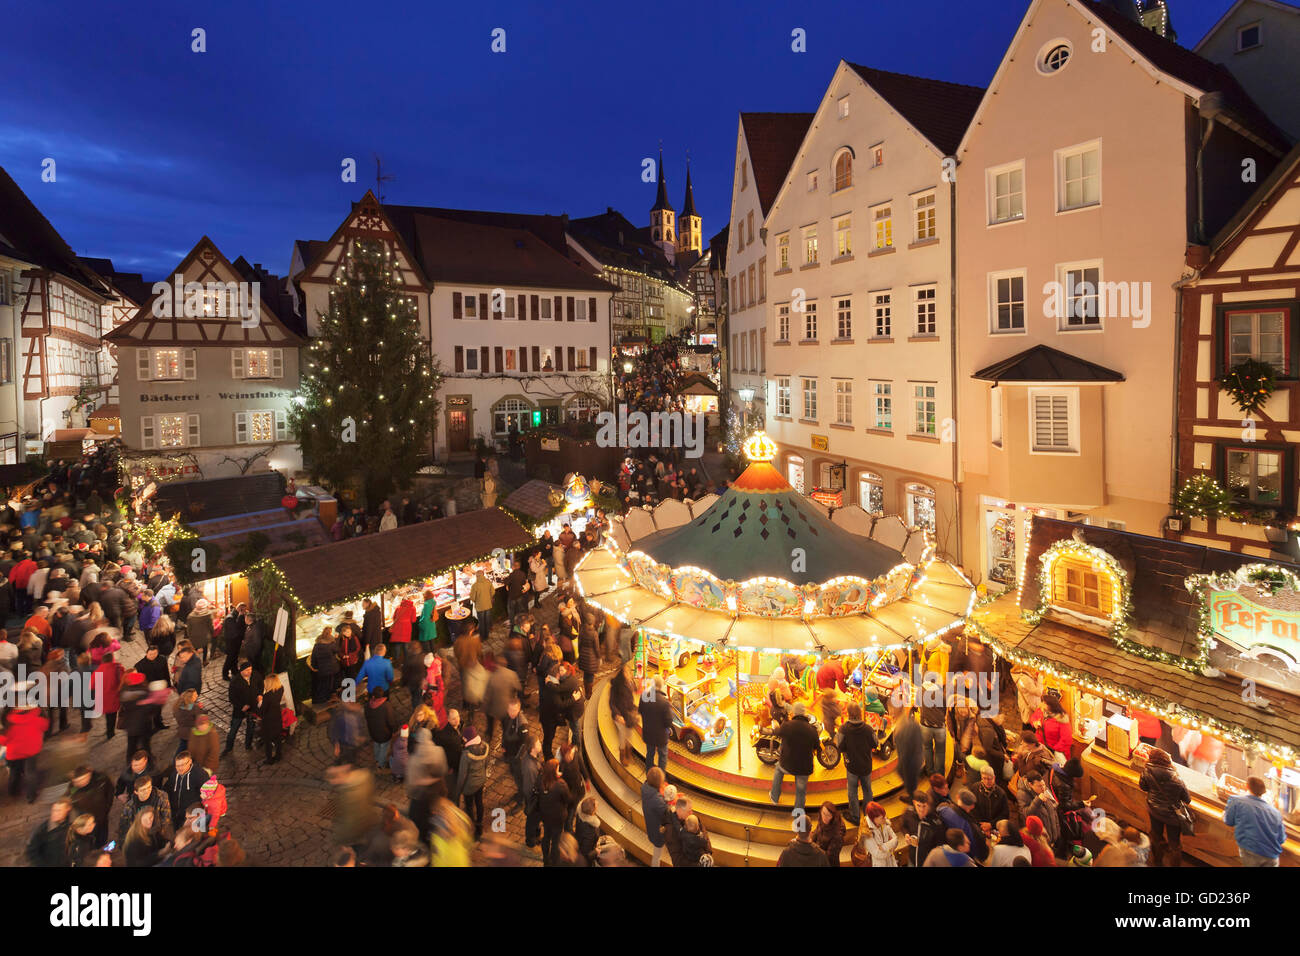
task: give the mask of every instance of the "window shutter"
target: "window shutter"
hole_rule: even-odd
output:
[[[527,315],[528,295],[520,294],[517,297],[517,312],[516,319],[519,321],[527,321]]]
[[[150,363],[150,351],[146,348],[136,348],[137,366],[137,378],[141,381],[149,381],[151,376]]]
[[[278,410],[274,412],[275,430],[275,437],[276,441],[283,441],[289,439],[289,426],[286,412],[282,410]]]
[[[526,373],[529,371],[528,360],[528,349],[525,347],[519,347],[519,364],[521,373]]]
[[[555,296],[554,300],[553,321],[558,322],[563,321],[563,296]]]
[[[534,294],[530,296],[530,309],[531,311],[530,318],[535,321],[539,319],[539,296]]]
[[[484,375],[488,374],[489,368],[489,347],[485,346],[480,348],[480,362],[479,364],[480,374]]]
[[[498,306],[498,301],[494,292],[490,297],[493,304],[492,320],[500,320],[504,318],[506,301],[504,293],[499,301],[499,309]]]
[[[593,296],[588,298],[588,316],[589,322],[594,323],[597,321],[597,312],[596,297]]]
[[[283,359],[283,349],[273,349],[271,353],[271,377],[275,379],[279,379],[284,377]]]
[[[542,365],[540,359],[540,349],[536,346],[531,347],[533,368],[535,372],[542,372]]]
[[[464,350],[462,346],[454,346],[454,372],[464,372]]]
[[[567,315],[566,320],[569,322],[575,322],[575,300],[573,296],[569,296],[567,299]]]
[[[568,347],[567,352],[567,363],[570,370],[576,370],[575,353],[575,347]]]
[[[563,347],[556,347],[554,360],[555,364],[555,371],[560,372],[564,371],[563,351],[564,352]]]
[[[198,447],[200,444],[200,416],[196,413],[192,413],[187,415],[187,447]]]
[[[184,351],[184,380],[196,380],[197,350],[193,349],[188,349]]]
[[[147,450],[156,448],[155,439],[155,420],[153,416],[142,416],[140,420],[141,426],[141,444],[142,448]]]
[[[495,372],[499,374],[503,372],[503,347],[499,346],[494,347],[494,356]]]
[[[488,302],[489,302],[487,293],[479,293],[479,320],[488,320]]]
[[[463,316],[462,293],[457,291],[452,293],[452,301],[453,319],[460,320]]]
[[[235,442],[238,444],[247,444],[249,441],[249,413],[245,411],[235,412]]]
[[[589,367],[594,373],[597,369],[597,359],[598,351],[597,347],[593,346],[589,348]]]
[[[231,350],[232,370],[232,377],[236,379],[241,379],[245,378],[245,354],[244,350],[236,348]]]

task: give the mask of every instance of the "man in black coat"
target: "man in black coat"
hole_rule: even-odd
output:
[[[150,644],[147,648],[145,657],[136,663],[135,669],[144,675],[146,687],[160,681],[171,687],[170,674],[166,658],[160,654],[159,649],[156,644]],[[161,713],[161,708],[156,708],[154,715],[154,730],[160,730],[165,729]]]
[[[202,662],[198,655],[189,647],[185,647],[177,655],[178,674],[176,686],[177,693],[184,693],[185,690],[192,689],[197,693],[201,693],[202,687]]]
[[[837,736],[837,744],[845,759],[848,795],[848,808],[844,816],[846,821],[855,826],[861,822],[859,799],[859,787],[863,793],[863,803],[874,800],[871,783],[871,776],[873,765],[873,752],[878,744],[873,730],[863,719],[862,706],[855,701],[850,703],[847,708],[848,719],[841,727]]]
[[[246,724],[246,749],[252,750],[255,726],[253,715],[257,709],[259,696],[252,680],[254,673],[251,663],[246,660],[240,660],[237,665],[239,671],[232,678],[228,689],[231,708],[231,723],[222,754],[223,756],[232,752],[241,722]]]
[[[383,642],[382,627],[382,614],[377,604],[366,598],[363,602],[364,611],[362,631],[365,645],[373,652],[374,647]]]
[[[176,755],[173,767],[164,776],[161,782],[161,789],[168,795],[174,828],[180,829],[185,819],[187,809],[197,803],[201,803],[201,787],[209,780],[209,775],[205,769],[195,765],[188,751],[182,751]]]
[[[454,709],[448,709],[446,722],[432,733],[433,742],[442,747],[446,755],[448,767],[448,778],[449,786],[453,785],[459,773],[459,765],[464,745],[460,729],[460,712]]]
[[[646,767],[647,771],[658,762],[658,766],[666,772],[667,764],[667,746],[672,724],[672,712],[667,693],[666,683],[661,675],[656,675],[652,686],[643,693],[638,708],[641,718],[642,728],[641,733],[646,746]]]
[[[108,840],[108,820],[114,797],[113,783],[105,773],[83,764],[73,770],[66,795],[72,802],[76,816],[85,813],[91,814],[95,821],[95,843],[102,846]],[[147,766],[147,760],[143,763]]]
[[[240,650],[244,639],[245,621],[245,605],[241,603],[223,621],[222,634],[225,644],[226,657],[223,662],[222,675],[223,680],[231,680],[234,666],[240,659]]]
[[[791,718],[783,723],[779,731],[781,741],[779,758],[774,772],[770,796],[771,802],[778,805],[784,776],[789,773],[795,777],[795,810],[800,815],[804,812],[807,783],[813,771],[814,754],[821,751],[820,736],[807,717],[804,703],[794,702]]]

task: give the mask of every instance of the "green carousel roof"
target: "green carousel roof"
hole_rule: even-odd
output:
[[[632,547],[673,568],[689,566],[705,569],[719,578],[741,581],[758,577],[778,577],[795,584],[820,583],[839,576],[856,575],[870,580],[879,577],[905,561],[900,553],[881,544],[840,528],[788,484],[779,471],[766,461],[755,461],[708,510],[684,526],[650,534],[636,541]],[[795,549],[803,549],[802,561],[796,561]]]

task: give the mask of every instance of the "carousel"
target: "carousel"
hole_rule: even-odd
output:
[[[667,774],[676,785],[711,806],[710,832],[725,832],[727,822],[743,822],[744,865],[761,865],[766,859],[753,853],[758,816],[773,814],[769,797],[780,709],[799,701],[818,723],[824,745],[808,788],[808,813],[824,800],[845,803],[847,777],[833,736],[851,701],[860,704],[879,741],[871,779],[876,800],[900,789],[890,737],[896,723],[914,704],[913,667],[948,634],[961,628],[974,601],[974,588],[957,568],[938,557],[930,532],[907,527],[897,516],[874,517],[855,505],[833,510],[795,491],[772,463],[777,447],[761,432],[744,443],[749,465],[724,493],[686,502],[664,501],[652,511],[636,509],[613,521],[604,546],[587,554],[574,575],[581,597],[636,634],[632,667],[638,688],[660,674],[667,684],[674,725]],[[606,765],[634,791],[643,768],[624,766],[608,742],[616,733],[602,686],[588,719],[598,733],[584,735],[589,761],[597,772]],[[779,803],[787,809],[776,825],[780,845],[788,840],[794,781],[788,777]],[[641,739],[633,733],[633,750],[644,756]],[[615,805],[618,787],[601,788]]]

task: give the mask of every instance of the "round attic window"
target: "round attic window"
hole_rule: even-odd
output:
[[[1072,47],[1067,41],[1054,41],[1046,46],[1039,59],[1039,71],[1048,75],[1057,73],[1065,67],[1069,61],[1072,54]]]

